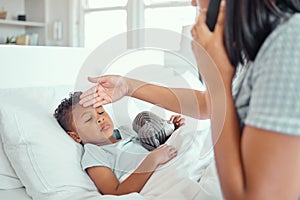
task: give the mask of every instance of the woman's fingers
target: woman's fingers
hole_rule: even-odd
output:
[[[199,16],[196,24],[199,25],[204,24],[206,21],[207,9],[205,8],[203,9],[202,9]]]
[[[98,107],[112,102],[112,98],[107,94],[103,92],[103,93],[100,94],[102,95],[98,95],[100,96],[96,98],[96,103],[92,106],[94,107]]]
[[[207,24],[206,26],[207,9],[202,9],[196,23],[195,24],[191,32],[193,37],[195,41],[204,47],[205,47],[206,43],[204,35],[211,33],[211,34],[213,33],[209,30]],[[223,35],[225,21],[226,13],[226,1],[224,0],[222,0],[220,6],[218,17],[214,32],[220,33],[220,31]]]
[[[194,41],[203,46],[205,45],[207,39],[207,35],[212,34],[208,27],[207,27],[206,23],[206,19],[207,9],[202,9],[197,21],[194,26],[192,30],[192,35],[194,39]]]
[[[93,105],[93,107],[97,107],[104,104],[111,103],[112,101],[112,100],[111,96],[107,94],[104,90],[104,88],[100,85],[99,85],[92,88],[85,92],[85,96],[81,97],[82,98],[79,102],[79,104],[85,106],[83,107],[87,107]]]
[[[223,35],[225,25],[226,11],[226,1],[224,0],[222,0],[220,6],[217,22],[215,27],[215,31],[217,32],[221,32]]]
[[[95,102],[96,104],[96,99],[94,98],[92,98],[88,100],[83,102],[80,102],[78,103],[84,107],[88,107],[94,104]]]
[[[97,85],[92,87],[86,91],[84,92],[83,93],[80,97],[81,99],[85,98],[85,97],[97,92],[98,91],[103,91],[105,90],[101,84],[97,84]],[[104,77],[88,77],[88,80],[93,83],[99,83],[103,82]]]
[[[92,94],[96,93],[97,89],[97,86],[95,86],[91,87],[91,88],[84,92],[83,93],[80,97],[80,99],[82,99]]]
[[[80,105],[84,105],[84,107],[90,106],[91,104],[90,103],[93,99],[97,97],[99,95],[96,93],[91,93],[91,94],[86,96],[82,98],[79,102]]]

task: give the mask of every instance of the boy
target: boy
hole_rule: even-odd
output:
[[[79,105],[81,92],[76,92],[71,94],[69,99],[64,99],[55,111],[54,116],[62,127],[75,141],[84,145],[85,151],[82,160],[82,167],[88,174],[95,184],[99,191],[103,194],[121,195],[133,192],[140,192],[143,187],[158,166],[167,162],[176,156],[177,152],[175,148],[168,145],[164,145],[157,148],[150,152],[141,146],[137,137],[122,139],[122,133],[119,134],[114,128],[113,122],[102,106],[96,108],[90,107],[85,108]],[[141,126],[134,125],[136,130],[146,124],[150,124],[148,120],[154,116],[150,115],[143,118],[143,114],[134,120],[140,123]],[[183,124],[183,119],[179,116],[174,116],[171,119],[176,129]],[[147,130],[148,134],[150,129],[148,126]],[[125,179],[124,177],[129,174]]]

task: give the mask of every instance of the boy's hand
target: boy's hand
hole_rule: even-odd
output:
[[[170,121],[174,124],[175,128],[175,130],[182,126],[183,124],[184,126],[184,122],[186,120],[180,115],[172,115],[169,121]]]
[[[157,165],[161,165],[166,163],[172,159],[177,155],[177,149],[174,147],[170,145],[166,144],[163,145],[153,150],[149,155],[150,156],[151,156],[153,160]]]

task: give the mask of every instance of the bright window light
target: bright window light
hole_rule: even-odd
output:
[[[85,47],[91,48],[95,48],[107,40],[113,37],[118,34],[126,32],[127,28],[126,22],[127,14],[125,10],[115,10],[111,11],[91,12],[85,14]]]
[[[152,9],[150,8],[145,10],[145,27],[148,28],[158,28],[171,30],[180,33],[182,32],[182,27],[186,25],[190,25],[194,23],[196,15],[196,11],[194,7],[168,7],[164,8],[158,8]]]
[[[163,54],[161,51],[153,50],[135,50],[137,51],[130,52],[123,55],[122,55],[114,61],[104,73],[107,74],[112,74],[127,75],[133,72],[138,67],[143,68],[143,66],[158,65],[162,66],[163,64]]]
[[[172,7],[156,8],[154,9],[150,8],[145,10],[145,27],[148,28],[152,28],[165,29],[176,32],[180,34],[184,33],[185,35],[187,31],[188,30],[183,30],[183,28],[194,23],[196,16],[196,9],[193,7],[186,6],[184,7]],[[177,45],[174,50],[178,50],[182,47],[179,46],[181,45],[179,40],[173,43]]]
[[[194,24],[196,17],[196,8],[190,5],[190,0],[82,0],[86,7],[83,8],[84,14],[84,37],[83,39],[85,47],[92,48],[96,47],[105,41],[118,34],[126,32],[128,30],[133,30],[137,28],[154,28],[171,30],[181,34],[184,26]],[[137,4],[138,1],[145,5]],[[178,41],[178,48],[180,44],[180,41]],[[127,12],[129,17],[127,19]]]
[[[186,2],[190,3],[192,1],[188,0],[144,0],[145,5],[150,5],[161,4],[168,3],[172,4],[173,2],[173,4],[178,2],[182,3],[180,2]]]
[[[102,8],[111,7],[120,6],[124,6],[126,5],[128,0],[87,0],[86,3],[87,8]]]

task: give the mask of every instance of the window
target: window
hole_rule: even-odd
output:
[[[83,14],[83,21],[84,37],[83,35],[84,46],[90,48],[95,48],[113,36],[127,31],[127,9],[126,11],[127,0],[82,0]]]
[[[91,48],[97,47],[99,45],[109,39],[113,36],[121,33],[126,32],[127,28],[126,27],[126,15],[127,15],[125,10],[115,10],[111,11],[91,12],[85,14],[85,46]]]
[[[171,30],[180,33],[182,32],[182,27],[186,25],[189,25],[193,23],[195,19],[195,8],[189,7],[166,7],[162,8],[147,8],[145,11],[145,27],[148,28],[158,28]]]
[[[83,35],[84,46],[90,48],[94,48],[115,35],[139,28],[159,28],[166,29],[182,33],[182,26],[193,24],[196,16],[196,8],[191,6],[191,0],[112,0],[82,0],[84,36]],[[128,41],[136,43],[139,41]]]
[[[85,2],[84,0],[85,8],[87,8],[91,9],[96,8],[104,8],[111,7],[122,6],[126,6],[127,2],[127,0],[86,0]]]
[[[187,4],[186,3],[190,4],[190,1],[184,0],[144,0],[145,5],[148,5],[146,6],[150,5],[169,4],[183,3]]]

